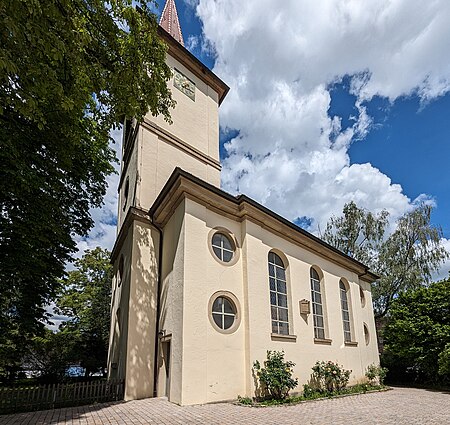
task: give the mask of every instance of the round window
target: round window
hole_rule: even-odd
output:
[[[236,317],[236,307],[233,302],[229,299],[221,296],[215,299],[212,308],[212,316],[215,324],[222,330],[226,330],[232,327],[235,321]]]
[[[230,237],[229,237],[223,233],[218,232],[213,235],[212,240],[212,246],[214,253],[218,259],[226,263],[230,262],[233,258],[235,250],[234,244]]]

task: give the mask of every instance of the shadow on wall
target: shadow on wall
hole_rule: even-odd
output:
[[[129,302],[128,349],[126,398],[143,398],[153,396],[154,346],[156,330],[156,320],[158,273],[159,239],[159,232],[140,222],[135,222],[133,233],[133,256],[131,260],[131,272],[132,280],[129,287],[130,295]]]

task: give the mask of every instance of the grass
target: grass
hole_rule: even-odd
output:
[[[363,394],[369,391],[381,391],[387,389],[388,387],[381,385],[376,385],[360,384],[330,393],[328,392],[312,392],[307,395],[291,396],[281,400],[270,399],[259,401],[254,401],[248,397],[242,397],[238,396],[238,403],[241,405],[257,407],[266,406],[291,405],[306,401],[321,399],[326,398],[331,398],[345,395],[358,394]]]

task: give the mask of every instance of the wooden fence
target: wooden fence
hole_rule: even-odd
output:
[[[96,381],[47,385],[35,385],[15,387],[0,387],[0,414],[4,414],[29,411],[50,409],[95,403],[122,400],[124,395],[124,380],[118,381]]]

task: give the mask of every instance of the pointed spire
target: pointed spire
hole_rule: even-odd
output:
[[[182,45],[184,46],[184,42],[178,17],[176,6],[174,0],[167,0],[163,10],[159,24],[162,28],[166,31],[176,40]]]

